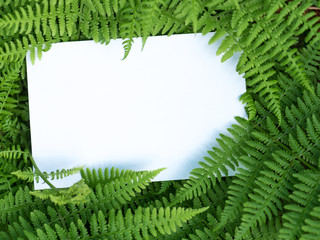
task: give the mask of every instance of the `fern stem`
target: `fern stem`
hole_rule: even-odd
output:
[[[55,190],[57,189],[52,183],[47,180],[47,179],[40,170],[34,160],[31,154],[29,152],[29,156],[33,166],[34,166],[35,170],[36,173],[39,174],[39,175],[44,181],[46,183],[49,185],[51,189],[55,189]]]
[[[320,8],[318,7],[312,6],[307,9],[309,10],[320,10]]]

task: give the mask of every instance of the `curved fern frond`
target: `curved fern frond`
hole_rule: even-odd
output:
[[[249,114],[248,120],[252,120],[256,115],[256,108],[253,97],[252,96],[249,92],[244,92],[246,93],[242,94],[239,100],[244,104],[246,104],[246,108],[248,109],[248,116]]]
[[[259,94],[260,97],[265,99],[268,105],[268,109],[276,115],[279,121],[281,121],[281,110],[278,90],[279,92],[278,81],[274,77],[275,72],[274,67],[274,63],[267,62],[268,58],[267,56],[260,57],[261,49],[254,45],[246,46],[246,44],[243,37],[239,39],[234,32],[234,31],[230,30],[230,26],[224,26],[232,21],[232,17],[224,15],[221,23],[218,28],[218,36],[215,34],[209,43],[213,42],[223,36],[223,32],[228,34],[223,40],[217,52],[217,54],[225,53],[221,60],[226,60],[232,56],[236,51],[243,51],[237,65],[237,70],[240,74],[245,73],[244,77],[247,79],[247,85],[250,87],[254,87],[254,92]],[[251,100],[246,94],[243,98],[250,104],[249,107],[254,108]],[[266,39],[259,37],[260,44]],[[256,112],[251,110],[251,119],[254,118],[252,114]],[[235,30],[239,32],[239,29],[235,27]]]
[[[228,171],[227,166],[234,170],[237,165],[238,167],[238,154],[243,152],[241,148],[244,143],[248,133],[247,130],[247,121],[237,116],[236,119],[241,125],[233,125],[233,128],[227,130],[233,135],[234,139],[221,134],[221,139],[217,140],[221,148],[214,147],[213,150],[215,151],[207,151],[211,157],[205,157],[206,162],[198,162],[203,168],[197,168],[192,170],[191,175],[186,183],[177,194],[176,198],[176,202],[181,202],[192,198],[201,195],[201,193],[205,193],[210,187],[215,185],[216,180],[221,181],[222,173],[228,176]],[[175,202],[171,203],[174,204]]]
[[[132,45],[134,41],[133,38],[136,37],[141,36],[141,27],[140,14],[141,3],[136,2],[138,1],[133,0],[123,8],[121,10],[119,14],[120,14],[121,22],[119,26],[119,31],[120,29],[121,36],[124,40],[123,42],[124,52],[124,56],[122,60],[124,60],[128,55],[131,49]]]

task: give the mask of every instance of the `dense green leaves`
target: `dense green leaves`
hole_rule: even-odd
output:
[[[223,240],[242,239],[319,239],[320,210],[319,205],[320,187],[320,69],[319,1],[251,0],[128,0],[58,0],[48,1],[12,0],[0,1],[0,230],[0,239],[173,239],[219,239]],[[190,175],[189,179],[182,181],[150,182],[162,169],[151,171],[135,171],[114,169],[73,169],[44,173],[37,168],[30,154],[29,117],[28,111],[25,57],[28,51],[33,62],[42,56],[42,52],[50,50],[51,44],[63,41],[92,40],[105,44],[119,37],[123,38],[124,58],[128,56],[136,38],[141,36],[144,46],[149,36],[165,34],[194,33],[215,32],[208,44],[221,40],[217,53],[222,55],[222,63],[239,51],[240,55],[236,70],[245,77],[247,90],[239,99],[247,105],[248,120],[236,117],[237,122],[221,134],[216,143]],[[57,189],[50,183],[51,179],[66,177],[80,170],[82,180],[69,188]],[[50,184],[51,189],[32,192],[32,185],[20,179],[31,181],[35,178],[43,180]],[[234,177],[226,178],[234,170],[238,171]]]

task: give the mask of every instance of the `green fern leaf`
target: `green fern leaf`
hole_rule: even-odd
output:
[[[234,239],[246,239],[251,230],[255,228],[259,222],[259,226],[266,224],[267,220],[271,220],[275,216],[282,210],[282,201],[288,201],[289,191],[293,189],[291,176],[293,172],[292,166],[294,163],[295,158],[284,152],[280,152],[272,155],[278,165],[273,164],[273,162],[267,162],[266,164],[270,169],[267,171],[263,171],[263,176],[259,177],[256,182],[258,188],[254,189],[254,193],[248,195],[252,201],[244,203],[244,211],[246,212],[242,217],[242,222]]]
[[[146,1],[141,2],[141,25],[142,31],[141,29],[143,44],[143,48],[145,44],[148,36],[152,34],[154,27],[154,26],[158,21],[162,13],[161,9],[166,7],[167,5],[165,1],[161,0],[150,0]]]
[[[244,104],[246,104],[246,108],[248,109],[248,113],[249,117],[248,120],[252,120],[256,115],[256,109],[254,101],[250,93],[249,92],[245,92],[247,93],[242,94],[239,100]]]
[[[282,239],[295,238],[299,237],[303,234],[302,227],[304,225],[304,221],[309,218],[313,208],[317,203],[320,190],[318,187],[320,183],[320,173],[309,170],[293,175],[300,182],[294,185],[295,189],[290,197],[294,202],[285,206],[288,211],[283,217],[284,221],[283,226],[280,230],[279,238]]]
[[[177,7],[174,13],[179,19],[184,19],[185,25],[187,25],[191,23],[193,24],[193,31],[196,32],[197,32],[198,28],[198,21],[199,17],[203,11],[202,2],[197,0],[183,0],[185,1],[181,1]]]
[[[233,155],[243,151],[238,147],[242,145],[241,143],[246,135],[247,122],[243,119],[239,118],[235,119],[244,126],[233,125],[233,128],[227,130],[235,137],[235,140],[227,138],[224,139],[228,141],[228,144],[224,145],[224,151],[218,148],[212,148],[216,151],[212,152],[208,152],[212,157],[205,157],[206,162],[200,162],[201,168],[196,168],[192,170],[191,175],[188,180],[176,195],[176,199],[171,204],[173,205],[180,202],[196,197],[206,192],[208,188],[215,185],[216,180],[221,181],[221,173],[224,173],[227,177],[228,173],[226,166],[229,166],[232,170],[238,165],[238,161]],[[224,140],[219,142],[219,143],[222,148]]]
[[[301,237],[300,239],[307,240],[315,240],[320,238],[320,231],[319,227],[320,223],[320,210],[319,203],[320,199],[319,198],[318,205],[314,207],[312,211],[310,213],[310,218],[309,218],[305,220],[305,225],[301,227],[304,232]]]
[[[46,180],[47,179],[51,176],[51,180],[57,179],[61,179],[68,176],[73,175],[79,172],[84,168],[82,167],[73,167],[75,168],[65,170],[65,169],[60,170],[56,170],[56,172],[53,172],[53,171],[50,173],[44,172],[40,175],[39,173],[35,172],[34,173],[32,168],[30,168],[25,171],[17,170],[19,171],[13,172],[11,173],[17,176],[17,177],[27,181],[32,182],[36,179],[36,182],[39,183],[39,179],[44,176]]]
[[[112,167],[111,169],[107,168],[106,167],[104,171],[103,172],[101,168],[98,169],[98,171],[95,169],[91,170],[87,167],[86,170],[80,169],[81,176],[90,187],[93,188],[99,183],[102,185],[115,181],[117,179],[119,180],[123,178],[125,179],[129,177],[130,177],[134,178],[138,172],[136,171],[130,170],[126,170],[122,169],[120,172],[120,169]]]

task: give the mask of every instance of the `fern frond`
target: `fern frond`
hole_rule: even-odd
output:
[[[306,170],[304,171],[293,175],[299,182],[294,185],[295,188],[292,194],[288,197],[294,201],[292,203],[285,206],[285,208],[288,212],[283,215],[283,226],[280,231],[279,239],[298,238],[303,234],[302,226],[304,226],[304,221],[309,218],[313,208],[318,202],[318,197],[320,193],[320,187],[319,189],[320,181],[320,176],[319,171]]]
[[[250,240],[257,240],[255,239],[263,240],[277,240],[278,238],[279,229],[281,228],[281,225],[279,217],[274,220],[268,221],[268,223],[266,224],[264,224],[258,228],[256,228],[252,229],[251,233],[248,237],[247,239]]]
[[[155,24],[152,31],[152,35],[156,35],[160,34],[162,35],[166,34],[166,35],[170,36],[175,33],[185,33],[187,32],[187,28],[184,23],[183,19],[178,18],[174,15],[174,11],[179,3],[179,1],[174,0],[176,1],[167,1],[166,5],[161,6],[160,8],[161,14],[159,18]]]
[[[192,170],[191,175],[188,181],[183,187],[177,194],[176,198],[176,202],[181,202],[192,198],[201,195],[201,193],[205,193],[211,186],[211,182],[215,186],[216,180],[220,181],[223,172],[227,177],[228,174],[227,166],[234,170],[238,163],[238,159],[234,156],[242,152],[241,145],[242,147],[243,142],[247,135],[247,122],[243,119],[236,117],[236,119],[242,126],[237,125],[233,125],[233,128],[227,130],[233,135],[234,139],[221,135],[222,140],[217,140],[221,148],[213,148],[214,151],[209,151],[210,157],[205,157],[206,162],[198,162],[203,168],[197,168]]]
[[[38,34],[42,32],[44,35],[48,34],[49,27],[53,38],[59,33],[62,37],[66,32],[70,36],[75,33],[75,25],[78,20],[80,14],[77,0],[72,0],[68,1],[62,0],[49,1],[45,0],[40,4],[36,2],[34,6],[32,5],[27,5],[13,12],[3,16],[0,19],[0,29],[6,29],[6,35],[13,35],[16,33],[23,34],[27,35],[31,33]]]
[[[121,211],[111,210],[108,219],[100,210],[97,215],[95,213],[90,220],[90,237],[99,238],[111,237],[114,239],[132,239],[133,237],[136,239],[146,239],[152,236],[156,237],[160,235],[168,235],[177,231],[177,226],[181,227],[183,222],[187,221],[196,215],[206,210],[206,208],[199,209],[167,208],[154,209],[140,207],[133,214],[129,208],[124,215]],[[70,228],[68,236],[72,239],[77,239],[73,237],[80,237],[77,232]],[[79,219],[76,226],[74,223],[74,227],[83,225]]]
[[[28,160],[28,152],[24,151],[22,151],[19,145],[15,146],[14,146],[10,149],[2,151],[0,151],[0,166],[1,170],[0,179],[0,192],[2,196],[7,195],[10,191],[10,193],[15,194],[21,186],[21,182],[18,179],[18,178],[9,173],[13,172],[11,171],[15,171],[18,169],[24,169],[30,164]]]
[[[267,18],[269,18],[282,8],[284,6],[284,2],[286,1],[271,0],[267,6],[265,6],[265,9],[268,11]]]
[[[121,176],[121,175],[116,177],[97,184],[94,189],[94,194],[89,194],[90,200],[90,205],[100,206],[102,210],[103,209],[120,209],[121,205],[125,204],[138,194],[141,190],[146,188],[154,177],[164,169],[159,169],[157,170],[141,172],[133,172],[129,174],[130,172]]]
[[[283,0],[226,0],[220,1],[180,0],[56,0],[50,1],[14,0],[0,0],[0,170],[0,239],[121,239],[144,238],[164,240],[187,239],[217,239],[232,240],[234,235],[237,239],[319,239],[319,201],[320,117],[319,50],[320,45],[319,22],[319,1]],[[199,167],[193,170],[188,181],[174,181],[150,184],[151,180],[160,170],[143,172],[121,171],[115,169],[81,170],[82,180],[77,186],[67,189],[32,192],[38,197],[33,197],[29,188],[20,188],[21,184],[15,176],[8,173],[13,171],[31,181],[36,176],[31,171],[27,150],[30,146],[28,130],[27,86],[25,76],[25,64],[20,66],[29,50],[32,61],[55,42],[88,39],[108,44],[110,39],[123,38],[126,58],[136,37],[142,36],[144,45],[149,35],[197,32],[204,33],[215,32],[209,43],[224,38],[216,54],[223,54],[222,61],[226,60],[239,50],[242,54],[237,65],[237,71],[246,77],[247,92],[239,99],[246,103],[250,121],[238,118],[239,124],[229,129],[228,135],[221,135],[217,142],[220,147],[213,147]],[[222,177],[230,169],[234,170],[240,165],[238,174],[230,181]],[[44,179],[66,176],[68,172],[43,173]],[[184,219],[189,211],[203,211]],[[184,210],[173,208],[179,203]]]
[[[17,188],[13,186],[16,184],[17,184],[18,179],[9,174],[4,173],[0,173],[0,196],[3,197],[9,193],[10,192],[15,192],[19,189],[15,189]]]
[[[188,239],[190,240],[194,240],[209,239],[217,239],[217,236],[213,233],[211,233],[213,232],[209,230],[211,229],[206,228],[202,231],[201,230],[197,230],[196,229],[195,234],[190,234]],[[188,240],[185,238],[183,238],[183,240]]]
[[[20,93],[20,86],[16,83],[15,82],[20,79],[19,78],[19,73],[21,69],[22,62],[17,62],[19,63],[14,63],[6,66],[1,72],[0,77],[0,120],[3,119],[3,116],[8,115],[12,115],[12,109],[16,108],[17,106],[18,101],[14,98],[11,96],[18,93]]]
[[[316,240],[320,238],[320,231],[319,227],[320,223],[320,208],[319,204],[320,200],[319,198],[318,201],[317,206],[314,207],[310,213],[310,218],[306,219],[305,221],[305,225],[302,226],[302,229],[304,232],[301,237],[300,239],[307,240]]]
[[[274,14],[265,18],[265,11],[262,4],[257,1],[255,7],[248,6],[241,8],[241,14],[237,11],[235,11],[234,19],[238,15],[242,17],[249,15],[247,23],[245,29],[233,22],[233,28],[238,32],[239,28],[244,30],[239,35],[239,45],[243,53],[238,64],[237,68],[240,72],[245,74],[249,86],[255,86],[254,91],[262,98],[266,98],[268,108],[281,120],[281,111],[279,97],[279,91],[278,80],[273,76],[275,72],[274,66],[274,62],[278,62],[291,77],[298,80],[305,88],[311,90],[310,82],[305,73],[304,68],[297,50],[292,47],[297,43],[297,38],[295,37],[296,31],[300,31],[299,24],[293,21],[292,14],[301,21],[302,15],[310,3],[306,4],[300,4],[300,1],[291,1],[287,3],[279,2],[283,7],[279,14]],[[306,24],[307,20],[303,19],[303,24]],[[270,59],[274,59],[269,62]]]
[[[121,36],[124,40],[123,43],[124,51],[124,55],[123,60],[127,57],[131,49],[134,40],[132,39],[135,37],[141,36],[141,30],[140,13],[139,11],[140,5],[139,3],[135,3],[135,1],[131,1],[132,3],[131,5],[129,4],[121,10],[120,14],[121,16],[122,21],[119,26],[120,30]]]
[[[256,107],[253,99],[251,94],[248,91],[241,95],[241,96],[239,100],[244,104],[246,104],[247,111],[249,116],[248,119],[249,121],[253,119],[256,115]]]
[[[289,134],[289,140],[288,138],[289,145],[294,153],[295,153],[300,157],[300,161],[313,169],[318,163],[318,159],[320,155],[318,147],[319,145],[320,137],[318,128],[320,124],[320,122],[314,113],[306,107],[302,101],[298,101],[302,111],[310,116],[310,118],[308,118],[303,122],[299,124],[295,124],[296,133]]]
[[[5,116],[2,122],[2,126],[0,127],[3,136],[1,140],[2,140],[0,144],[0,148],[4,149],[11,145],[16,145],[20,144],[24,148],[30,148],[29,145],[29,139],[27,135],[28,131],[29,133],[29,128],[26,122],[23,121],[19,115],[21,114],[21,115],[25,113],[25,109],[21,110],[20,106],[25,103],[23,102],[25,101],[18,101],[22,99],[17,98],[17,102],[18,100],[17,108],[14,108],[10,111],[14,114]],[[20,94],[20,89],[19,92]]]
[[[166,8],[167,4],[167,2],[163,0],[149,0],[145,1],[142,1],[141,6],[141,32],[143,43],[143,48],[146,42],[147,38],[147,37],[151,35],[154,28],[154,26],[158,21],[158,20],[161,16],[162,12],[161,10],[162,8]]]
[[[246,240],[277,240],[278,238],[278,234],[280,227],[281,229],[281,224],[279,218],[274,221],[272,220],[265,224],[260,227],[254,228],[247,237]],[[191,234],[188,239],[194,240],[211,239],[215,239],[234,240],[233,234],[230,230],[224,232],[219,235],[217,235],[210,229],[206,228],[202,231],[196,230],[196,234]]]
[[[10,11],[11,9],[15,9],[25,5],[29,2],[31,1],[29,0],[7,0],[5,1],[0,1],[0,9],[6,11]]]
[[[105,168],[103,172],[101,168],[100,167],[97,171],[96,169],[91,170],[87,167],[86,170],[82,169],[80,170],[81,176],[89,187],[93,188],[100,183],[103,187],[103,185],[114,181],[117,179],[119,180],[123,178],[125,179],[129,177],[136,177],[137,171],[130,170],[126,170],[122,169],[121,171],[119,170],[121,169],[112,167],[111,169],[107,168]]]
[[[110,42],[110,39],[117,39],[119,30],[118,28],[119,18],[117,21],[115,17],[120,8],[121,10],[126,2],[122,1],[111,1],[105,0],[101,2],[98,0],[92,1],[86,1],[81,8],[81,14],[79,22],[79,27],[78,36],[83,35],[87,39],[92,39],[96,42],[99,42],[107,44]]]
[[[12,173],[12,174],[17,176],[19,178],[23,180],[27,180],[29,182],[33,182],[35,177],[35,173],[34,175],[32,168],[30,168],[25,171],[21,172],[21,170],[20,170],[13,172]],[[37,179],[37,182],[39,182],[39,176]]]
[[[315,78],[316,81],[318,77],[317,75],[319,70],[320,62],[320,41],[317,41],[312,44],[308,44],[305,48],[302,49],[301,54],[301,60],[303,63],[306,75],[311,78]]]
[[[184,19],[185,25],[190,25],[188,24],[192,23],[194,32],[197,32],[198,28],[198,21],[203,11],[204,5],[203,7],[203,2],[200,0],[182,0],[184,1],[180,1],[179,5],[176,8],[174,13],[176,17],[180,19]]]
[[[244,211],[245,213],[242,217],[242,222],[234,239],[246,239],[252,229],[254,229],[257,225],[262,226],[269,220],[269,221],[282,210],[282,201],[289,201],[289,191],[293,189],[292,182],[292,173],[294,172],[295,158],[284,152],[279,152],[272,155],[275,161],[265,163],[269,169],[262,172],[263,175],[256,180],[257,188],[254,189],[254,193],[249,194],[251,201],[244,203]]]
[[[296,27],[297,26],[298,27],[296,31],[296,35],[298,35],[304,32],[307,32],[305,39],[306,43],[314,44],[315,43],[319,42],[320,37],[318,32],[320,27],[320,22],[319,24],[320,17],[316,15],[314,11],[308,11],[308,9],[314,4],[310,1],[307,1],[297,6],[300,6],[293,10],[289,17],[288,21],[293,21]],[[293,1],[295,2],[290,4],[295,6],[300,2],[296,1]]]
[[[36,200],[38,201],[33,201],[33,197],[30,194],[30,189],[26,186],[24,189],[20,188],[16,193],[14,196],[11,192],[0,200],[0,226],[2,226],[2,229],[7,226],[8,222],[9,223],[17,222],[20,216],[27,218],[30,212],[30,208],[34,207],[36,208],[41,206],[42,205],[43,207],[43,202]]]
[[[206,210],[208,208],[195,209],[173,208],[162,208],[158,209],[154,208],[142,208],[140,207],[133,213],[129,208],[124,215],[122,210],[119,211],[111,210],[107,216],[101,211],[92,214],[89,222],[91,226],[87,228],[84,222],[80,219],[76,219],[68,224],[67,230],[60,225],[51,223],[45,213],[36,209],[30,213],[30,221],[33,226],[32,231],[30,225],[23,218],[19,218],[20,223],[14,224],[14,230],[10,224],[9,228],[13,231],[9,231],[10,237],[34,239],[50,239],[51,236],[54,239],[74,239],[85,238],[106,239],[104,238],[121,239],[147,239],[163,235],[168,235],[177,231],[177,227],[180,227],[186,222],[196,215]],[[0,232],[0,236],[7,236],[4,232]],[[24,229],[21,227],[23,226],[27,227]]]
[[[236,174],[235,178],[232,183],[229,187],[228,195],[228,200],[226,200],[226,205],[221,214],[221,217],[218,225],[213,229],[216,231],[222,228],[225,224],[238,218],[243,215],[243,204],[249,201],[248,195],[252,193],[254,188],[257,186],[255,181],[260,175],[260,171],[264,169],[263,165],[264,161],[262,160],[265,154],[270,150],[270,146],[266,146],[262,152],[263,153],[259,152],[263,149],[258,150],[253,147],[244,147],[245,152],[251,156],[240,156],[241,162],[247,169],[238,168],[239,174]],[[270,157],[267,154],[266,158]]]
[[[271,135],[265,133],[259,128],[259,132],[253,131],[251,132],[253,139],[247,139],[246,142],[247,146],[243,145],[242,147],[245,153],[239,157],[240,162],[246,169],[238,169],[239,173],[235,177],[232,184],[230,184],[228,194],[229,196],[225,207],[222,212],[220,222],[214,229],[215,232],[229,222],[240,218],[244,212],[243,205],[249,201],[248,196],[253,196],[256,194],[262,194],[267,187],[263,187],[262,192],[260,192],[260,189],[266,183],[259,183],[258,179],[264,179],[264,181],[269,177],[275,176],[271,175],[265,175],[266,166],[265,165],[272,157],[271,153],[280,149],[274,142],[275,141]],[[273,122],[269,116],[267,119],[259,119],[263,121],[264,127],[268,127],[271,133],[279,131],[276,127],[274,120]],[[259,189],[257,192],[253,192],[253,189]],[[278,198],[280,196],[277,195],[272,197]],[[268,171],[274,172],[273,168]],[[269,193],[264,196],[269,196]],[[267,202],[271,204],[273,202]]]
[[[46,199],[50,198],[51,201],[56,204],[61,205],[62,205],[70,203],[75,204],[79,204],[87,201],[87,198],[90,193],[91,192],[89,187],[85,184],[84,180],[83,179],[66,189],[47,189],[40,191],[34,191],[30,192],[30,194],[39,198],[43,200]]]
[[[34,172],[32,168],[30,168],[25,171],[18,170],[18,171],[13,172],[11,173],[17,176],[17,177],[27,181],[32,182],[33,182],[35,179],[38,184],[39,182],[40,177],[44,176],[45,178],[46,179],[51,178],[51,180],[57,179],[61,179],[68,176],[73,175],[79,172],[84,168],[82,167],[75,167],[71,169],[65,169],[53,171],[50,173],[44,172],[40,175],[39,173],[35,172]]]
[[[167,191],[172,184],[172,181],[162,181],[160,182],[161,186],[159,190],[160,191],[154,192],[154,194],[159,195],[160,195]]]
[[[196,228],[193,232],[193,233],[188,235],[188,239],[192,240],[211,239],[218,239],[222,237],[224,238],[222,239],[228,239],[227,233],[226,235],[222,234],[220,235],[214,232],[210,229],[208,227],[204,227],[203,229],[196,227]],[[207,214],[207,216],[202,218],[207,220],[207,226],[212,227],[216,225],[217,223],[217,219],[213,216],[209,214]],[[183,238],[184,240],[186,239],[184,238]]]
[[[0,56],[1,62],[5,63],[6,62],[15,62],[19,60],[24,58],[27,52],[28,46],[29,43],[27,39],[25,39],[23,44],[20,40],[15,41],[17,42],[15,44],[12,40],[8,43],[1,44],[0,49]]]
[[[238,39],[232,31],[225,26],[221,25],[220,26],[222,30],[219,32],[226,32],[227,34],[219,48],[217,54],[224,53],[223,60],[225,60],[232,56],[236,51],[243,51],[239,61],[237,65],[237,70],[240,74],[245,73],[244,77],[247,79],[247,84],[251,87],[255,86],[254,91],[255,93],[259,93],[259,97],[266,99],[270,111],[274,113],[277,117],[280,122],[281,120],[281,112],[278,89],[278,82],[273,76],[275,73],[273,66],[274,64],[267,61],[268,57],[260,57],[256,54],[261,54],[261,49],[258,48],[258,46],[246,46],[243,39]],[[230,17],[225,17],[224,22],[229,22],[231,21]],[[262,43],[265,39],[261,40],[261,36],[258,40]],[[256,52],[250,50],[250,48],[254,49],[256,47]],[[247,96],[246,100],[250,100]],[[251,114],[255,112],[251,110]],[[249,105],[252,109],[252,104]],[[250,103],[251,101],[247,101]]]
[[[98,213],[99,209],[107,213],[110,209],[121,209],[123,205],[127,203],[132,199],[151,182],[151,178],[158,174],[162,169],[159,170],[137,173],[132,176],[127,176],[127,178],[121,177],[104,184],[103,186],[99,182],[94,189],[89,189],[83,180],[71,187],[66,189],[54,189],[38,191],[28,191],[29,200],[28,204],[15,205],[14,200],[9,207],[6,199],[2,206],[0,200],[0,209],[3,214],[2,216],[5,220],[12,212],[17,217],[8,222],[13,222],[17,221],[18,215],[15,214],[19,211],[30,211],[30,208],[42,209],[42,212],[46,212],[41,204],[39,206],[39,200],[42,204],[45,203],[42,199],[49,199],[54,203],[59,205],[57,210],[56,210],[49,206],[48,211],[52,224],[60,224],[60,221],[64,221],[70,224],[73,220],[77,220],[80,215],[83,222],[91,218],[93,212]],[[32,198],[31,194],[37,197],[33,199]],[[10,194],[10,199],[14,197]],[[42,230],[44,230],[42,225]]]
[[[279,72],[279,74],[277,78],[279,83],[280,91],[280,101],[282,105],[282,112],[287,107],[291,106],[296,102],[297,98],[297,96],[300,96],[301,92],[301,85],[293,79],[287,75],[281,72]]]
[[[29,152],[25,151],[22,151],[19,145],[17,146],[12,146],[12,149],[4,150],[5,151],[0,151],[0,157],[10,160],[14,160],[19,159],[22,157],[24,162],[26,162],[29,155]]]
[[[218,216],[216,207],[223,208],[224,204],[225,206],[225,201],[227,197],[227,193],[228,187],[231,183],[232,182],[230,177],[226,177],[221,181],[211,188],[211,191],[205,192],[207,193],[202,194],[197,198],[193,198],[193,208],[199,208],[208,206],[210,207],[207,212],[213,214],[214,216]]]
[[[45,41],[45,40],[41,34],[35,35],[37,36],[30,35],[22,37],[22,39],[17,39],[16,41],[4,42],[4,44],[0,46],[0,60],[4,62],[16,62],[20,60],[24,60],[27,52],[30,51],[30,56],[32,63],[34,63],[37,55],[39,59],[41,59],[42,53],[43,51],[47,51],[50,49],[52,41],[53,42],[55,42],[60,39],[58,39]]]

